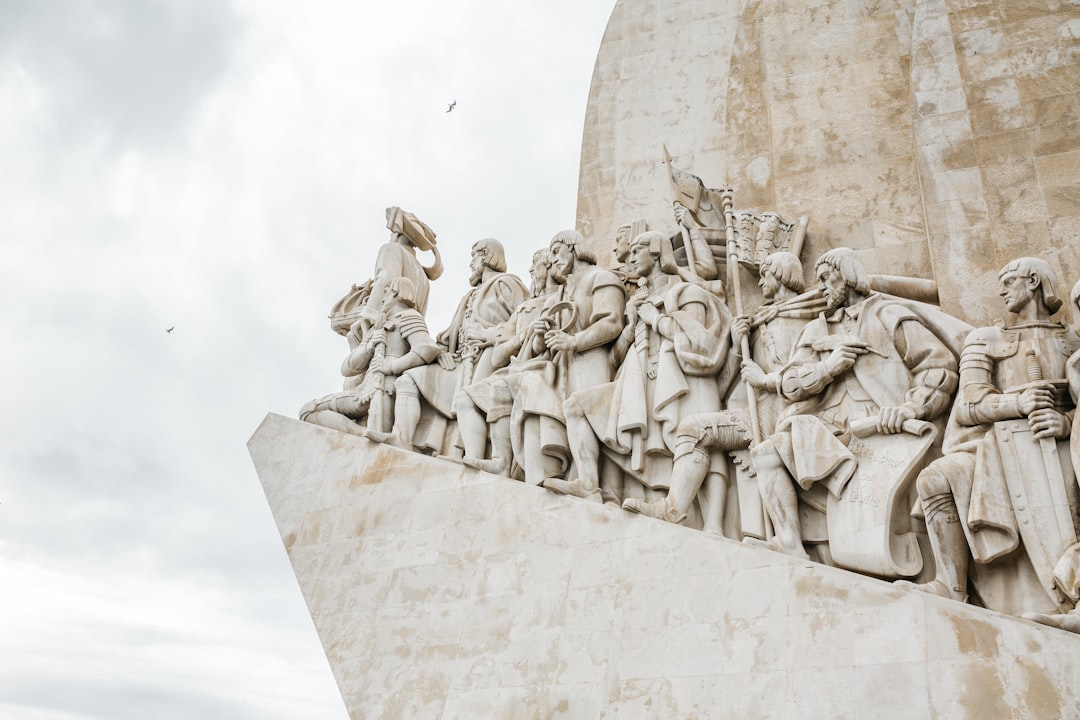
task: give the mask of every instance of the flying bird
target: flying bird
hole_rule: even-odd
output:
[[[171,333],[175,328],[175,326],[172,326],[166,330],[166,333]]]
[[[448,106],[446,113],[450,113],[451,112],[455,109],[456,105],[456,100],[453,100]]]

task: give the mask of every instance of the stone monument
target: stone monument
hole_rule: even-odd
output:
[[[351,717],[908,718],[1080,718],[1080,334],[1080,281],[1066,299],[1062,290],[1080,274],[1077,153],[1080,64],[1074,63],[1080,11],[1069,5],[928,0],[721,0],[714,2],[618,0],[598,57],[583,140],[578,229],[558,231],[533,257],[531,294],[506,268],[500,243],[486,238],[471,246],[472,279],[449,329],[432,339],[424,318],[429,283],[442,273],[433,229],[397,207],[386,211],[391,236],[370,274],[335,305],[330,326],[348,341],[343,390],[305,404],[297,421],[269,414],[248,445]],[[415,251],[436,250],[432,266],[421,266]]]

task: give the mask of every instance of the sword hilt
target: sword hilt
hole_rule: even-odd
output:
[[[1026,360],[1026,370],[1028,381],[1032,383],[1042,382],[1043,378],[1042,369],[1038,359],[1037,354],[1034,348],[1030,348],[1025,352]]]

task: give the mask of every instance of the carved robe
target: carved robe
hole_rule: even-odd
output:
[[[523,445],[524,420],[528,415],[540,418],[540,443],[544,453],[559,460],[565,467],[570,461],[562,403],[566,397],[578,390],[610,381],[614,375],[608,348],[621,331],[625,300],[625,292],[622,282],[614,273],[590,264],[569,277],[566,283],[548,297],[543,312],[548,314],[558,303],[569,302],[574,306],[574,322],[568,331],[578,338],[580,350],[552,355],[549,351],[521,366],[520,383],[511,415],[512,440],[515,456],[520,456]],[[564,309],[555,320],[560,326],[567,313]]]
[[[581,390],[573,396],[583,409],[594,432],[623,470],[650,489],[664,489],[668,487],[677,438],[676,431],[680,420],[690,414],[718,411],[721,406],[717,375],[728,356],[731,313],[716,297],[699,286],[666,275],[664,287],[652,288],[651,300],[661,312],[656,325],[663,326],[672,337],[668,338],[639,318],[634,339],[613,382]]]
[[[790,403],[771,441],[797,484],[804,490],[821,481],[834,496],[839,494],[855,469],[855,458],[846,446],[848,423],[877,415],[882,407],[906,405],[915,410],[917,420],[934,420],[947,408],[958,378],[956,357],[911,308],[875,293],[858,304],[823,315],[806,325],[790,363],[781,376],[780,393]],[[854,337],[868,344],[868,352],[859,356],[853,367],[833,379],[827,372],[823,362],[835,347],[838,339]]]

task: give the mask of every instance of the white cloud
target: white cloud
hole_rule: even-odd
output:
[[[335,390],[344,341],[330,333],[324,317],[338,296],[368,275],[375,248],[387,239],[382,210],[393,203],[416,213],[437,230],[449,270],[433,287],[429,324],[440,331],[467,285],[466,253],[473,240],[490,235],[505,241],[511,269],[524,276],[531,252],[574,221],[579,150],[591,69],[611,4],[561,0],[369,3],[248,0],[233,4],[130,1],[68,4],[6,3],[0,13],[0,234],[5,252],[0,268],[0,394],[5,410],[0,442],[0,565],[8,590],[0,660],[0,718],[207,717],[318,718],[345,716],[247,454],[244,442],[268,410],[292,415],[304,400]]]

